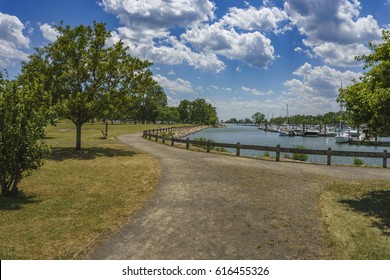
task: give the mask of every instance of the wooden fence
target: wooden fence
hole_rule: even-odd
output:
[[[209,141],[206,142],[187,139],[178,139],[173,137],[169,138],[159,134],[165,132],[174,131],[182,127],[173,127],[171,128],[164,128],[160,129],[146,130],[143,132],[143,136],[148,139],[157,141],[161,139],[163,143],[170,140],[170,145],[174,147],[174,143],[181,143],[186,145],[186,149],[189,149],[190,145],[201,146],[206,146],[206,151],[210,153],[211,147],[218,147],[235,149],[236,153],[236,156],[240,156],[241,150],[267,151],[276,153],[276,161],[280,161],[280,157],[281,153],[292,153],[312,155],[321,155],[327,157],[327,165],[331,165],[331,160],[333,156],[363,158],[383,158],[383,168],[387,168],[388,154],[387,149],[384,149],[383,152],[369,152],[347,151],[332,150],[330,147],[326,150],[307,149],[295,148],[287,148],[277,145],[274,147],[269,146],[249,145],[242,144],[238,141],[236,144],[226,143],[220,143]]]

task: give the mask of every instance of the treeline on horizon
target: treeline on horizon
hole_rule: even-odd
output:
[[[339,125],[341,120],[341,116],[340,112],[330,112],[323,114],[319,114],[314,116],[312,115],[295,115],[287,117],[287,116],[283,117],[281,116],[269,119],[270,120],[266,119],[264,114],[257,112],[250,118],[238,119],[232,118],[224,122],[226,123],[241,124],[273,125],[279,126],[286,123],[289,124],[296,124],[319,125],[325,124],[330,125]]]

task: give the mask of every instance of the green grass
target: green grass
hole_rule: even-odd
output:
[[[13,198],[0,196],[0,259],[73,259],[82,258],[109,234],[119,229],[128,219],[153,193],[160,174],[159,162],[151,156],[134,150],[116,140],[116,136],[123,134],[142,131],[159,127],[158,125],[110,125],[108,139],[102,139],[101,131],[106,127],[100,123],[84,125],[82,133],[82,151],[75,151],[75,126],[67,121],[62,121],[56,126],[47,127],[47,143],[52,146],[53,151],[42,168],[20,182],[18,196]]]
[[[328,240],[335,250],[335,257],[338,259],[365,259],[372,260],[390,259],[390,182],[362,182],[360,183],[333,183],[326,187],[320,198],[320,205],[325,223],[327,228]]]

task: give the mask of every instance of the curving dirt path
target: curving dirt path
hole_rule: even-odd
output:
[[[156,193],[129,221],[119,232],[111,237],[88,257],[92,259],[326,259],[331,258],[331,249],[326,245],[317,202],[318,194],[325,182],[332,180],[354,180],[377,179],[390,180],[390,169],[323,166],[304,164],[255,160],[208,153],[193,152],[145,140],[137,134],[119,136],[119,140],[141,151],[155,155],[161,161],[162,173]]]

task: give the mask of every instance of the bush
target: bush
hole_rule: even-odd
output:
[[[219,152],[224,153],[228,153],[230,152],[226,149],[222,147],[211,147],[213,150]]]
[[[46,134],[45,130],[45,126],[48,122],[46,118],[47,114],[45,113],[46,107],[42,105],[41,99],[44,99],[44,92],[39,88],[32,86],[26,86],[22,87],[15,81],[2,80],[0,75],[0,177],[1,193],[6,196],[15,195],[18,190],[17,185],[23,178],[29,175],[35,170],[42,166],[44,157],[48,154],[49,149],[43,140]]]
[[[201,144],[194,144],[194,146],[199,147],[203,149],[207,149],[207,143],[209,140],[210,139],[202,138],[204,137],[200,137],[198,138],[194,138],[193,141],[197,141],[203,143]],[[212,142],[212,140],[210,140],[210,141]]]
[[[292,155],[292,159],[300,161],[307,161],[308,159],[308,155],[306,154],[297,153],[293,153]],[[295,145],[294,148],[301,149],[306,149],[306,147],[302,145]]]
[[[263,157],[270,157],[270,155],[268,151],[267,151],[263,153]]]
[[[353,164],[357,166],[361,166],[365,164],[363,160],[360,158],[354,158],[354,160]]]

